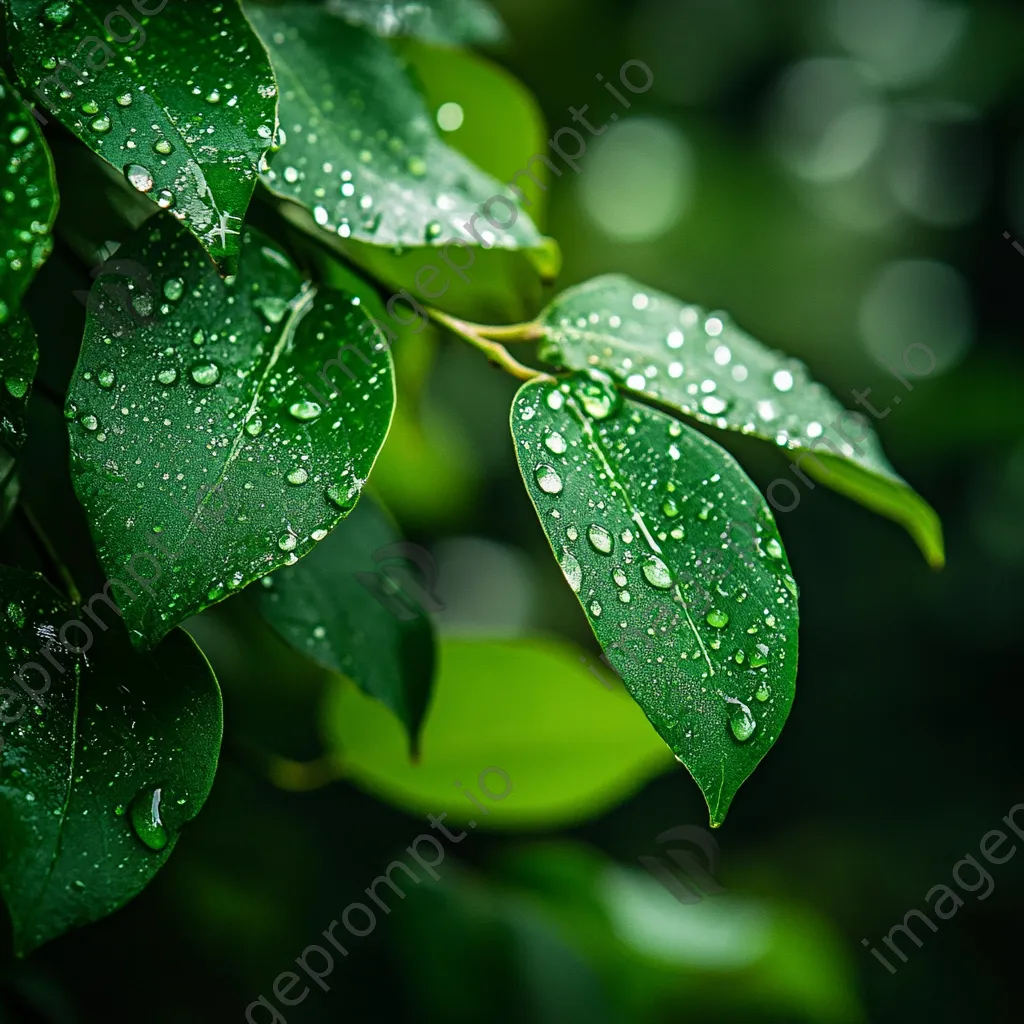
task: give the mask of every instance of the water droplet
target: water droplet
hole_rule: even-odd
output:
[[[767,683],[762,682],[759,685],[755,693],[755,697],[759,702],[763,702],[767,701],[771,694],[771,690]]]
[[[755,651],[751,654],[750,663],[751,668],[761,668],[768,664],[768,657],[771,651],[766,644],[757,644]]]
[[[561,409],[564,403],[564,397],[560,391],[556,390],[552,390],[547,394],[546,402],[549,408],[555,411]]]
[[[557,432],[553,432],[545,438],[545,444],[548,449],[554,453],[561,454],[567,450],[567,445],[563,436]]]
[[[430,221],[426,226],[425,231],[425,236],[428,243],[439,237],[442,232],[442,225],[437,221]]]
[[[157,205],[163,209],[168,209],[175,203],[174,195],[169,189],[161,189],[157,194]]]
[[[100,386],[106,389],[112,388],[116,378],[115,373],[112,369],[104,368],[97,371],[97,381]]]
[[[756,728],[756,721],[752,713],[747,705],[735,698],[725,698],[729,706],[729,724],[734,737],[740,742],[744,742],[750,739]]]
[[[286,478],[290,484],[298,486],[306,483],[308,479],[308,473],[306,469],[302,467],[297,467],[287,474]]]
[[[55,26],[62,26],[71,16],[71,4],[63,0],[63,2],[54,2],[49,4],[45,9],[44,13],[46,21]]]
[[[24,397],[28,390],[28,381],[24,378],[16,375],[12,375],[4,379],[5,387],[9,394],[16,399],[20,399]]]
[[[297,545],[297,539],[295,535],[291,533],[287,533],[281,535],[278,539],[278,546],[282,551],[287,552],[293,551]]]
[[[157,374],[157,378],[158,382],[164,385],[172,385],[178,380],[178,372],[173,368],[166,368],[161,370]]]
[[[195,332],[192,338],[193,345],[202,345],[205,341],[205,334],[202,328],[198,328]]]
[[[591,370],[575,375],[571,380],[572,391],[588,415],[597,420],[604,420],[614,415],[621,408],[622,398],[608,375],[596,370]]]
[[[220,102],[221,96],[219,90],[213,89],[205,97],[207,103],[216,104]]]
[[[257,415],[253,415],[245,424],[245,430],[250,436],[255,437],[259,435],[263,428],[263,420]]]
[[[296,419],[302,421],[310,421],[315,419],[321,414],[322,410],[321,406],[317,403],[312,401],[303,400],[293,403],[289,408],[289,413]]]
[[[711,415],[719,415],[725,411],[728,403],[723,399],[715,395],[707,395],[701,399],[701,407],[704,412]]]
[[[588,530],[588,540],[595,550],[603,554],[610,554],[614,545],[613,537],[606,528],[598,524],[592,524]]]
[[[123,173],[131,185],[140,192],[147,193],[154,187],[154,180],[150,171],[144,166],[137,164],[126,164],[123,169]]]
[[[729,623],[729,617],[727,613],[718,609],[714,609],[706,615],[706,620],[708,624],[715,628],[723,628]]]
[[[160,809],[162,794],[161,788],[153,788],[141,791],[132,802],[129,811],[129,815],[132,827],[139,839],[152,850],[159,851],[165,848],[169,839],[168,831],[163,824]]]
[[[673,581],[669,568],[663,560],[656,556],[650,555],[645,560],[642,566],[643,573],[648,582],[657,589],[667,589],[671,587]]]
[[[18,126],[10,133],[9,138],[11,144],[17,146],[22,144],[29,137],[29,129],[23,125]]]
[[[25,612],[21,605],[13,601],[7,604],[6,613],[10,621],[19,629],[23,627],[25,622]]]
[[[166,298],[171,301],[177,301],[184,295],[184,283],[182,279],[178,278],[170,278],[164,283],[163,292]]]
[[[172,154],[174,149],[173,145],[169,141],[162,139],[157,141],[153,144],[153,148],[156,153],[165,156]]]
[[[554,495],[560,493],[563,487],[563,483],[561,478],[552,466],[545,464],[539,464],[535,470],[535,477],[539,486],[545,493]]]
[[[86,414],[81,417],[80,422],[85,429],[91,431],[97,431],[99,424],[97,417],[91,414]]]
[[[665,515],[670,518],[677,516],[679,513],[679,509],[677,504],[673,498],[669,497],[665,501],[662,508]]]
[[[119,95],[115,98],[117,104],[122,107],[132,106],[133,98],[131,93],[126,92]]]
[[[197,385],[204,386],[212,386],[218,382],[220,375],[220,368],[213,362],[196,363],[191,369],[190,373],[193,380]]]
[[[625,573],[618,567],[613,570],[612,575],[615,584],[620,587],[624,587],[627,583],[627,578]]]
[[[93,130],[100,134],[104,134],[110,131],[111,127],[111,119],[105,115],[101,115],[93,120],[90,125]]]
[[[602,610],[602,605],[597,601],[595,600],[591,602],[590,607],[591,614],[595,617],[600,617]]]
[[[351,509],[355,505],[360,493],[359,485],[353,484],[345,486],[332,485],[326,489],[326,495],[329,500],[343,510]]]
[[[776,538],[772,537],[766,542],[765,549],[769,556],[775,559],[781,559],[783,554],[783,550],[780,543]]]
[[[787,392],[792,389],[794,382],[793,374],[790,371],[782,369],[777,371],[773,374],[772,381],[775,388],[781,392]]]
[[[627,590],[623,590],[618,593],[618,597],[621,603],[629,603],[631,600],[631,593]]]
[[[582,569],[579,562],[573,554],[567,549],[563,549],[560,561],[560,566],[567,581],[574,592],[578,592],[582,582]]]

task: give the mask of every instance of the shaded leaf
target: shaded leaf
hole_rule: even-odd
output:
[[[608,372],[629,390],[650,397],[716,427],[754,435],[780,445],[795,462],[794,473],[812,487],[805,474],[904,525],[933,567],[944,564],[941,524],[935,512],[890,466],[873,431],[861,417],[847,411],[823,386],[810,379],[803,364],[767,348],[734,325],[724,312],[710,313],[619,275],[607,275],[570,289],[558,296],[539,317],[545,340],[540,356],[554,365],[580,370],[596,366]],[[785,501],[789,504],[792,492],[787,488]]]
[[[322,665],[354,680],[363,692],[388,708],[404,725],[414,750],[430,696],[435,660],[433,628],[426,612],[432,610],[433,563],[423,549],[404,541],[378,504],[364,496],[344,524],[297,564],[266,576],[252,592],[265,619],[296,649]]]
[[[456,237],[473,246],[519,249],[540,247],[541,237],[527,215],[509,200],[496,203],[491,215],[498,222],[513,221],[505,231],[494,227],[477,210],[490,197],[504,194],[504,187],[440,141],[425,103],[396,56],[382,40],[315,6],[291,4],[266,8],[249,3],[245,9],[268,49],[281,90],[280,118],[284,139],[262,179],[272,191],[309,209],[322,230],[340,238],[392,247],[440,245]],[[461,227],[473,218],[477,239]]]
[[[21,297],[35,273],[52,251],[51,230],[57,214],[58,196],[52,157],[36,121],[0,68],[0,325],[7,323],[17,310]]]
[[[19,315],[0,327],[0,413],[0,446],[12,452],[20,448],[25,439],[25,418],[38,363],[38,350],[35,332],[27,315]]]
[[[707,801],[713,826],[721,823],[735,793],[778,737],[793,701],[797,654],[797,592],[771,512],[756,488],[725,449],[672,417],[619,396],[606,376],[594,373],[566,381],[538,380],[523,385],[513,404],[511,426],[522,476],[546,535],[606,655],[657,730],[697,781]]]
[[[327,8],[355,25],[363,25],[381,36],[412,35],[433,43],[451,44],[487,42],[498,42],[505,38],[505,29],[500,19],[490,6],[482,0],[401,0],[383,3],[378,0],[327,0]]]
[[[198,814],[212,785],[221,743],[222,709],[217,681],[201,652],[184,632],[176,631],[149,655],[132,652],[119,630],[103,636],[116,614],[101,600],[73,611],[40,576],[3,566],[0,575],[6,610],[1,619],[3,677],[11,687],[0,691],[5,737],[0,756],[0,887],[11,916],[17,953],[24,954],[66,931],[109,914],[139,893],[167,860],[176,842],[179,828]],[[84,650],[79,655],[61,645],[62,639]]]
[[[140,575],[156,577],[124,609],[133,642],[142,647],[156,642],[175,625],[267,573],[308,553],[352,508],[387,433],[395,402],[390,352],[380,350],[363,310],[344,292],[310,287],[290,260],[254,229],[245,230],[238,277],[221,280],[191,238],[171,220],[146,227],[116,255],[155,270],[152,286],[162,301],[158,307],[143,293],[126,304],[138,316],[134,322],[102,273],[93,288],[103,297],[90,310],[67,405],[76,491],[85,510],[107,576],[131,581],[134,557],[144,563]]]
[[[239,248],[239,230],[257,179],[258,165],[270,144],[275,126],[277,89],[267,55],[239,8],[238,0],[165,4],[150,18],[112,6],[105,0],[83,0],[45,5],[35,0],[6,0],[10,16],[8,32],[11,56],[20,78],[44,112],[53,115],[95,152],[124,174],[131,185],[183,222],[217,262],[232,267]]]
[[[410,764],[403,733],[397,721],[376,702],[364,697],[352,684],[341,680],[330,693],[324,711],[324,738],[343,763],[346,776],[376,795],[416,812],[448,813],[448,821],[463,824],[471,820],[489,827],[525,827],[578,820],[601,812],[671,765],[667,751],[619,687],[607,688],[581,663],[587,660],[567,644],[538,640],[514,642],[442,639],[439,645],[439,669],[421,743],[421,762]],[[512,790],[506,798],[492,801],[480,795],[479,776],[493,766],[508,774]],[[500,795],[507,786],[499,773],[491,773],[484,785]],[[460,781],[489,812],[486,817],[453,783]]]

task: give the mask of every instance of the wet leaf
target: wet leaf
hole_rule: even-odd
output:
[[[35,332],[27,315],[21,314],[0,327],[0,439],[0,447],[15,452],[25,440],[25,426],[26,412],[38,363],[38,350]]]
[[[338,237],[392,247],[442,245],[455,238],[473,246],[519,249],[541,247],[541,237],[529,217],[510,200],[502,199],[489,208],[494,223],[508,223],[506,231],[493,226],[478,209],[493,196],[505,196],[506,188],[440,141],[428,108],[396,56],[382,40],[315,6],[290,4],[272,8],[248,4],[245,9],[268,49],[281,90],[280,120],[284,138],[262,180],[278,195],[296,201],[309,210],[322,230]],[[461,226],[473,219],[475,237]]]
[[[523,828],[576,821],[600,813],[673,764],[668,753],[605,666],[588,669],[585,657],[568,644],[542,640],[494,641],[441,638],[434,694],[423,731],[420,763],[409,763],[403,731],[393,716],[346,681],[339,681],[325,703],[323,724],[326,743],[339,756],[346,777],[376,795],[415,812],[446,813],[448,823],[467,824],[471,821],[489,828]],[[509,776],[506,784],[499,772],[490,772],[483,785],[499,795],[511,784],[507,799],[488,799],[481,791],[480,776],[492,766]],[[486,811],[469,800],[468,790]]]
[[[541,357],[554,365],[580,370],[597,365],[634,393],[646,395],[716,427],[750,434],[779,444],[794,461],[792,486],[814,487],[808,476],[899,522],[908,530],[931,565],[940,567],[944,562],[942,531],[936,512],[890,467],[874,432],[863,419],[848,411],[821,385],[810,379],[803,364],[767,348],[734,325],[725,313],[705,311],[619,275],[607,275],[570,289],[558,296],[539,317],[545,336]],[[791,505],[793,490],[787,486],[779,500]]]
[[[607,657],[654,726],[696,780],[707,800],[713,826],[721,823],[735,793],[778,737],[793,700],[797,662],[797,592],[771,512],[752,482],[724,449],[675,418],[619,396],[607,376],[591,372],[560,382],[545,379],[525,384],[514,401],[511,422],[521,473],[548,540]]]
[[[432,43],[447,44],[497,42],[505,38],[505,29],[499,17],[488,4],[478,0],[400,0],[384,3],[379,0],[327,0],[327,8],[355,25],[363,25],[381,36],[412,35]]]
[[[0,758],[0,890],[12,918],[16,951],[22,955],[55,937],[113,912],[141,892],[172,853],[180,827],[197,815],[210,791],[219,755],[222,729],[221,695],[209,664],[190,638],[179,629],[148,655],[132,651],[116,624],[117,614],[101,595],[82,609],[72,609],[40,576],[2,566],[0,580],[5,602],[0,621],[2,675],[9,688],[0,690],[0,721],[5,735]],[[64,648],[65,640],[81,653]]]
[[[153,269],[154,302],[145,290],[117,292],[102,273],[93,288],[102,298],[91,306],[67,405],[76,491],[84,508],[107,576],[130,580],[133,573],[154,577],[124,611],[134,644],[152,645],[177,624],[281,565],[295,563],[351,511],[387,433],[395,402],[390,352],[380,350],[370,323],[354,298],[336,290],[311,288],[290,260],[254,229],[245,229],[238,277],[221,280],[193,240],[171,220],[147,226],[118,252],[118,258]]]
[[[52,157],[35,119],[0,69],[0,325],[7,323],[17,310],[22,295],[35,274],[52,250],[51,230],[57,213],[58,197]]]
[[[235,1],[143,5],[156,13],[144,18],[135,7],[114,8],[105,0],[45,4],[35,0],[5,0],[10,15],[8,32],[11,57],[21,79],[43,115],[56,117],[91,149],[124,174],[130,184],[184,223],[217,262],[231,267],[238,252],[240,226],[257,180],[258,164],[271,143],[275,126],[276,86],[266,53]]]
[[[430,589],[435,569],[426,550],[404,541],[380,507],[365,495],[346,522],[296,565],[279,570],[251,590],[263,616],[293,647],[322,665],[352,679],[362,691],[388,708],[407,729],[410,745],[414,750],[430,696],[435,660],[433,627],[427,613],[435,607]]]

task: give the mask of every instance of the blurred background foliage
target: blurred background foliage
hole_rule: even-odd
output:
[[[803,596],[798,698],[781,740],[745,786],[720,832],[722,894],[682,906],[638,865],[669,827],[708,820],[697,786],[625,717],[577,604],[557,570],[518,478],[506,417],[515,384],[461,344],[428,328],[397,343],[400,410],[370,486],[437,564],[442,673],[437,700],[452,779],[497,763],[513,778],[507,817],[448,849],[439,882],[415,887],[329,977],[286,1017],[300,1024],[368,1016],[405,1020],[563,1022],[1009,1020],[1020,1015],[1012,982],[1024,894],[1024,860],[992,868],[996,890],[983,902],[972,898],[891,976],[864,950],[915,907],[1024,795],[1019,753],[1019,624],[1024,601],[1024,367],[1020,339],[1024,257],[1003,234],[1024,241],[1024,7],[1009,0],[502,0],[510,41],[478,58],[402,41],[447,140],[504,180],[584,103],[595,126],[617,106],[598,80],[634,57],[652,68],[655,83],[545,192],[533,191],[537,222],[563,246],[563,286],[613,270],[708,307],[724,307],[754,336],[800,357],[849,405],[851,389],[905,397],[877,427],[893,463],[943,516],[949,566],[933,575],[898,527],[819,487],[778,520]],[[421,830],[424,808],[465,820],[465,799],[444,773],[401,786],[379,780],[398,726],[269,633],[244,602],[229,602],[190,624],[224,686],[228,737],[214,794],[157,880],[125,910],[18,963],[0,960],[0,1021],[19,1022],[242,1020],[244,1010]],[[88,284],[59,248],[29,296],[41,335],[53,339],[40,374],[61,387],[73,360],[83,310],[69,293]],[[907,395],[885,368],[916,340],[934,350],[937,367]],[[721,436],[762,486],[784,470],[782,455]],[[32,442],[43,465],[64,442],[60,416],[37,402]],[[475,301],[492,312],[522,268],[493,263]],[[88,536],[77,519],[62,539],[73,568],[89,577]],[[57,470],[30,495],[42,519],[60,486]],[[537,310],[541,293],[516,300]]]

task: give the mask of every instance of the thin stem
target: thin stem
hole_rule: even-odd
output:
[[[435,309],[427,307],[430,317],[464,339],[485,354],[490,361],[518,379],[525,381],[548,376],[540,371],[531,368],[519,362],[501,345],[493,341],[488,340],[481,335],[480,330],[504,330],[500,328],[491,328],[466,322]]]
[[[496,325],[485,325],[471,324],[477,334],[491,340],[509,343],[536,341],[544,337],[544,331],[541,325],[534,321],[529,321],[524,323],[500,326]]]
[[[70,600],[73,606],[79,606],[82,601],[81,595],[70,572],[60,559],[55,549],[28,505],[22,502],[19,506],[19,511],[28,525],[34,537],[51,567],[62,580]]]
[[[318,789],[345,777],[345,768],[337,757],[326,755],[311,761],[301,762],[275,755],[269,755],[266,774],[273,785],[280,789],[293,792],[305,792]]]

